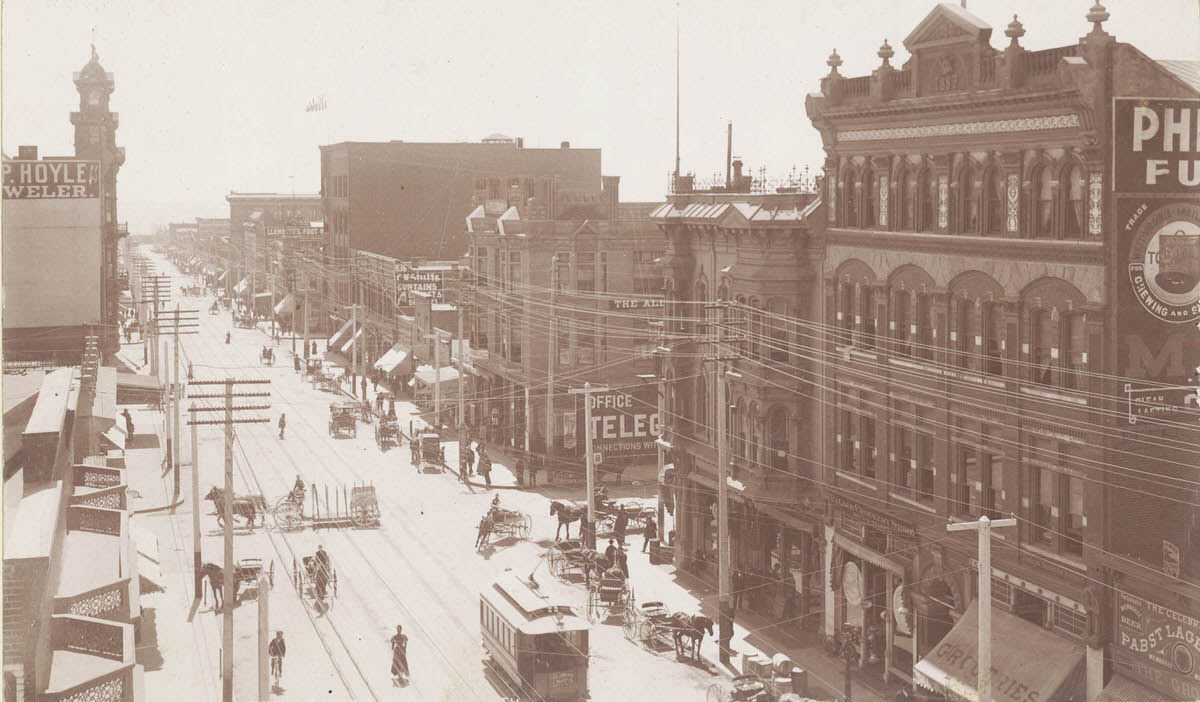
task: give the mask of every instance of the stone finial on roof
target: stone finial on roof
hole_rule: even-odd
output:
[[[1016,13],[1013,16],[1013,21],[1008,24],[1004,34],[1009,37],[1010,37],[1012,45],[1017,45],[1019,40],[1025,33],[1022,23],[1018,19]]]
[[[1108,20],[1110,16],[1105,7],[1100,2],[1096,2],[1089,10],[1086,16],[1087,21],[1093,23],[1095,32],[1102,32],[1102,23]]]
[[[890,66],[889,61],[895,54],[894,49],[889,44],[886,38],[876,54],[883,60],[883,66]]]
[[[838,54],[835,48],[825,63],[831,68],[831,74],[837,74],[838,68],[843,62],[841,58]]]

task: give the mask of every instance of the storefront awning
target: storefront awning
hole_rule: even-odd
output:
[[[1079,678],[1073,674],[1083,661],[1083,646],[1075,644],[1015,615],[993,608],[992,617],[992,642],[993,692],[1003,689],[1022,689],[1027,691],[1023,699],[1051,700],[1070,677],[1071,683],[1078,684]],[[964,702],[977,702],[978,601],[976,599],[950,631],[914,669],[914,678],[919,685]]]
[[[243,278],[238,284],[234,286],[233,290],[235,294],[240,294],[247,288],[248,278]]]
[[[284,298],[277,303],[274,308],[274,313],[278,315],[284,313],[285,311],[290,312],[292,309],[293,294],[289,293],[284,296]]]
[[[1094,702],[1142,702],[1161,698],[1162,695],[1135,681],[1118,673],[1114,675],[1108,684]]]
[[[373,364],[375,368],[387,373],[392,372],[397,366],[405,361],[410,354],[410,350],[398,343],[395,344]]]
[[[354,321],[349,320],[332,336],[328,339],[328,348],[333,349],[342,343],[344,335],[346,335],[350,329]]]
[[[341,346],[340,351],[343,353],[348,353],[353,346],[355,341],[362,336],[363,328],[359,327],[351,337]]]
[[[228,272],[229,271],[222,271],[220,275],[217,280],[219,281],[217,282],[222,282],[226,279]]]

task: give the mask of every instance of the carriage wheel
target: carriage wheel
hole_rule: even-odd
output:
[[[277,526],[285,530],[291,530],[297,528],[302,521],[302,516],[298,507],[292,502],[288,501],[281,504],[274,510],[274,516]]]
[[[720,683],[714,683],[709,689],[706,698],[707,702],[727,702],[729,699],[729,691]]]
[[[655,630],[654,623],[649,620],[645,620],[640,623],[638,630],[638,636],[641,641],[649,641],[653,639],[655,635]]]
[[[355,527],[360,528],[365,528],[371,525],[371,517],[369,505],[364,501],[360,499],[352,502],[350,506],[350,514],[351,520]]]
[[[526,540],[530,536],[532,525],[532,520],[530,516],[526,514],[527,515],[523,515],[523,520],[519,525],[519,537]]]
[[[623,633],[626,639],[632,641],[638,630],[638,623],[634,608],[626,608],[623,621]]]
[[[559,575],[558,568],[558,563],[559,557],[558,550],[552,547],[547,550],[547,566],[551,573],[557,576]]]

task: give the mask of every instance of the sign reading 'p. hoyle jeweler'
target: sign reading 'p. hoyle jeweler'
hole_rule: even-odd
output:
[[[99,163],[95,161],[73,160],[63,160],[38,161],[22,160],[4,161],[3,166],[3,200],[23,199],[91,199],[100,197]]]

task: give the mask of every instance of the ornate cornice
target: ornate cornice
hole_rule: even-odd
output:
[[[1048,106],[1076,107],[1082,108],[1079,91],[1073,87],[1065,87],[1053,90],[1017,91],[999,89],[959,93],[949,96],[908,97],[880,103],[853,103],[824,111],[819,117],[832,122],[856,118],[885,117],[891,119],[903,114],[926,115],[933,113],[954,111],[977,113],[983,108],[999,107],[1008,112],[1026,111],[1030,103],[1043,103]],[[997,112],[985,108],[985,112]]]
[[[916,139],[947,136],[982,135],[1066,129],[1078,129],[1083,126],[1079,115],[1075,113],[996,120],[939,124],[924,124],[887,128],[843,131],[837,134],[838,143],[872,141],[888,141],[904,139]]]
[[[1107,265],[1106,247],[1090,242],[1062,242],[994,237],[962,236],[950,234],[935,235],[874,230],[830,229],[825,232],[829,243],[877,249],[901,250],[906,252],[980,256],[1099,265]]]

